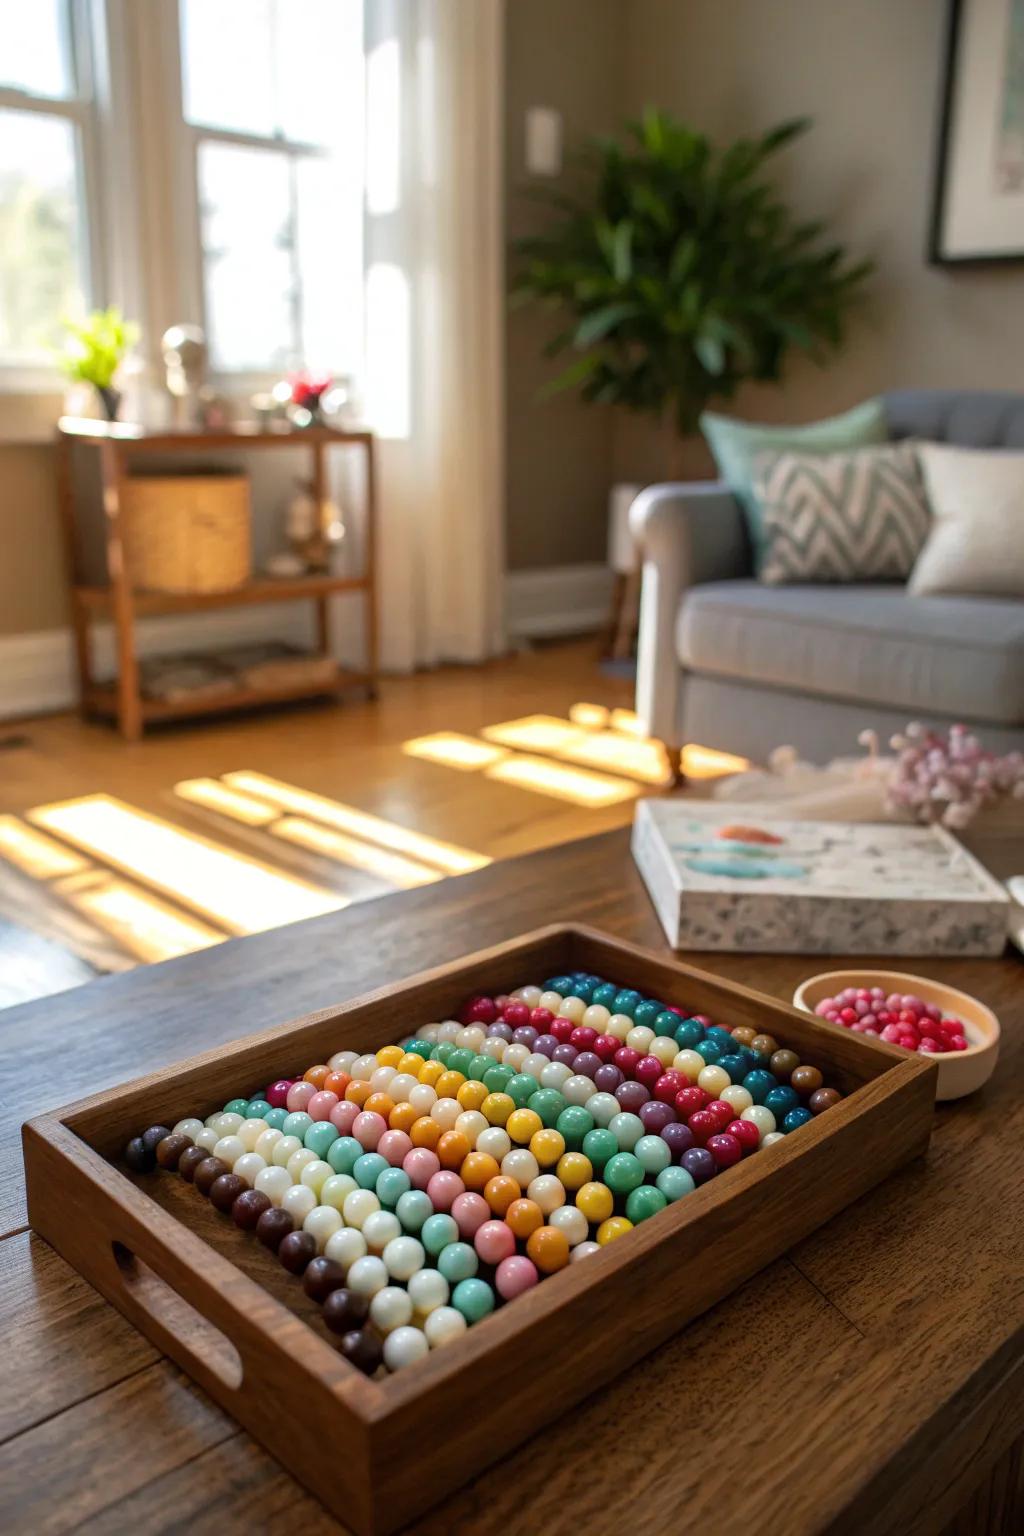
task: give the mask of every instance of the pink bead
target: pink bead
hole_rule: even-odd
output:
[[[274,1108],[285,1108],[289,1089],[292,1085],[292,1080],[281,1079],[275,1082],[266,1089],[265,1096],[266,1101]]]
[[[531,1260],[524,1255],[513,1255],[502,1260],[497,1268],[495,1276],[495,1286],[499,1294],[504,1300],[509,1301],[520,1295],[538,1283],[539,1277],[538,1272]]]
[[[516,1247],[514,1234],[511,1229],[504,1221],[492,1219],[483,1223],[476,1232],[473,1241],[477,1254],[485,1264],[498,1265],[515,1254]]]
[[[465,1193],[465,1184],[459,1175],[451,1170],[440,1170],[431,1176],[426,1186],[426,1192],[432,1203],[436,1212],[449,1212],[456,1198]]]
[[[451,1205],[450,1213],[457,1222],[462,1240],[471,1241],[480,1227],[491,1217],[490,1207],[484,1197],[474,1192],[465,1192],[457,1195]]]
[[[342,1100],[331,1110],[328,1118],[330,1123],[336,1127],[342,1136],[351,1135],[353,1125],[360,1112],[359,1108],[354,1102]]]
[[[321,1091],[314,1094],[309,1101],[306,1112],[316,1121],[325,1121],[329,1120],[331,1110],[340,1102],[338,1096],[331,1092]]]
[[[405,1158],[412,1149],[413,1144],[409,1135],[402,1131],[389,1129],[380,1138],[375,1150],[389,1162],[392,1166],[401,1167]]]
[[[303,1080],[291,1084],[286,1097],[286,1107],[289,1112],[299,1112],[306,1111],[309,1103],[317,1091],[314,1085]]]
[[[415,1188],[426,1190],[430,1179],[441,1169],[440,1161],[435,1152],[425,1147],[414,1147],[403,1160],[402,1166]]]
[[[353,1124],[351,1133],[367,1151],[375,1150],[380,1140],[388,1128],[387,1123],[382,1116],[374,1112],[362,1111],[356,1117]]]

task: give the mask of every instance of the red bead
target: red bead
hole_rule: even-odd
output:
[[[526,1004],[518,1001],[508,1001],[502,1011],[503,1020],[513,1028],[524,1027],[530,1025],[530,1010]]]
[[[620,1047],[620,1042],[614,1035],[600,1035],[595,1039],[592,1049],[603,1062],[613,1062],[616,1054]]]
[[[738,1140],[730,1134],[724,1132],[710,1136],[706,1144],[707,1149],[713,1157],[717,1166],[721,1168],[726,1168],[732,1166],[740,1160],[743,1154],[742,1148]]]
[[[718,1129],[716,1119],[706,1110],[699,1110],[690,1115],[687,1121],[687,1125],[694,1137],[695,1143],[703,1148],[710,1138],[715,1136]]]
[[[676,1096],[674,1101],[676,1109],[685,1118],[697,1111],[703,1109],[708,1100],[708,1095],[698,1085],[690,1085],[679,1092]]]
[[[542,1032],[546,1030],[550,1032],[550,1027],[554,1020],[555,1016],[551,1011],[546,1008],[537,1006],[530,1011],[530,1024]]]
[[[721,1131],[725,1131],[735,1116],[735,1108],[720,1100],[712,1100],[706,1106],[706,1112],[715,1117],[717,1128]]]
[[[272,1108],[285,1108],[287,1095],[292,1084],[291,1080],[282,1079],[275,1082],[266,1089],[265,1098]]]
[[[632,1076],[650,1090],[653,1090],[655,1084],[663,1074],[665,1070],[663,1063],[656,1056],[646,1055],[637,1063]]]
[[[581,1025],[574,1028],[570,1037],[570,1043],[580,1051],[592,1049],[597,1037],[597,1031],[588,1026]]]
[[[498,1015],[498,1009],[493,999],[488,997],[477,997],[470,1002],[468,1009],[468,1022],[487,1025],[496,1022]]]
[[[839,1011],[840,1020],[845,1024],[851,1025],[856,1022],[858,1017],[855,1010],[850,1007],[845,1007]]]
[[[662,1073],[655,1083],[653,1089],[654,1097],[668,1104],[675,1104],[676,1096],[688,1085],[688,1081],[682,1073],[671,1069]]]
[[[555,1018],[546,1032],[551,1034],[561,1043],[569,1043],[575,1027],[570,1019],[564,1018]]]
[[[673,1005],[667,1005],[665,1010],[685,1019],[691,1016],[681,1008]]]
[[[643,1058],[640,1052],[626,1046],[621,1046],[616,1052],[614,1058],[614,1064],[619,1067],[627,1077],[633,1076],[637,1065]]]
[[[758,1148],[760,1141],[760,1134],[756,1125],[751,1122],[740,1119],[734,1119],[725,1129],[740,1145],[744,1153],[754,1151]]]

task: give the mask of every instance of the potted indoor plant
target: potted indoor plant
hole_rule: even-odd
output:
[[[67,334],[61,358],[63,370],[70,379],[92,385],[98,394],[107,421],[117,420],[122,395],[115,385],[115,378],[127,352],[137,338],[139,328],[131,322],[125,321],[117,308],[112,307],[102,311],[93,311],[83,322],[65,321]]]

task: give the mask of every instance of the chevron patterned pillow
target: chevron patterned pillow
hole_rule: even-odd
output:
[[[929,511],[914,445],[907,442],[824,454],[785,452],[759,455],[755,466],[754,491],[760,503],[765,542],[758,578],[768,584],[906,579],[929,533]]]

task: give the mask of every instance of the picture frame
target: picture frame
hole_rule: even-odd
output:
[[[941,84],[935,166],[927,256],[932,265],[960,266],[1003,264],[1024,261],[1024,0],[949,0]]]

